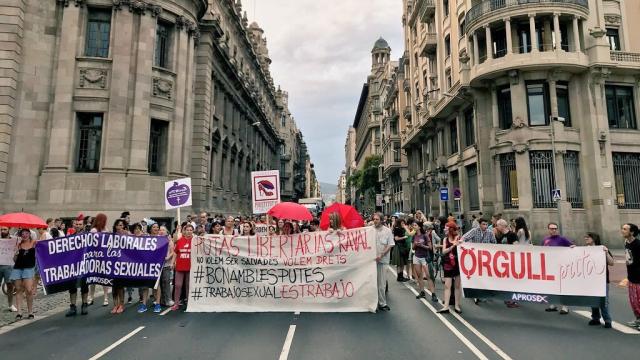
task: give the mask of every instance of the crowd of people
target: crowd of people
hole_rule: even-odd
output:
[[[462,313],[461,303],[462,293],[457,251],[459,245],[464,242],[512,245],[534,245],[533,238],[524,218],[518,217],[508,221],[502,218],[502,214],[495,214],[488,220],[482,217],[482,214],[472,215],[472,223],[466,223],[462,217],[455,218],[451,213],[448,217],[427,217],[419,210],[409,216],[389,216],[378,213],[371,217],[371,223],[376,229],[378,273],[378,311],[390,310],[386,300],[384,271],[383,267],[388,264],[396,267],[398,282],[412,281],[416,284],[417,299],[425,298],[429,293],[433,302],[439,301],[435,291],[436,276],[441,269],[444,286],[442,301],[444,305],[436,312],[441,313],[450,313],[450,302],[454,303],[454,312]],[[640,330],[640,232],[635,224],[624,224],[621,229],[621,234],[624,240],[627,270],[629,304],[636,317],[626,325]],[[588,324],[593,326],[600,325],[602,318],[605,328],[612,328],[612,320],[609,309],[609,267],[614,265],[613,256],[607,247],[603,247],[607,263],[606,276],[606,296],[598,307],[592,308],[592,316]],[[559,234],[558,223],[550,222],[547,227],[548,232],[538,245],[545,246],[574,247],[577,243]],[[602,246],[600,235],[592,232],[586,232],[583,239],[585,246]],[[567,306],[550,305],[544,310],[565,315],[570,312]],[[516,308],[520,306],[516,301],[506,300],[505,305],[509,308]],[[474,303],[478,305],[484,300],[475,298]]]
[[[6,284],[8,311],[16,312],[17,321],[23,318],[23,302],[26,302],[26,315],[29,320],[34,318],[33,303],[40,279],[38,273],[35,251],[37,241],[86,232],[110,232],[121,234],[168,236],[170,240],[159,281],[155,288],[137,288],[137,313],[153,312],[158,313],[164,308],[178,310],[186,304],[189,287],[190,257],[192,238],[209,234],[251,236],[259,232],[265,235],[289,235],[304,232],[319,231],[319,219],[301,222],[267,218],[267,216],[239,217],[209,214],[205,212],[187,215],[184,223],[160,224],[148,218],[132,223],[130,213],[126,211],[109,226],[107,215],[100,213],[93,216],[78,215],[69,225],[60,219],[47,219],[48,228],[36,230],[0,228],[0,241],[15,242],[15,255],[11,264],[0,264],[0,277]],[[447,217],[427,217],[419,210],[408,216],[388,216],[377,212],[366,219],[367,225],[373,226],[375,230],[378,296],[378,311],[391,310],[386,301],[387,280],[384,272],[387,265],[395,266],[398,282],[415,281],[418,300],[429,296],[434,303],[438,302],[435,283],[441,271],[444,284],[441,313],[449,313],[451,301],[455,312],[461,313],[461,287],[457,248],[462,242],[514,245],[533,245],[532,235],[523,217],[508,220],[496,213],[488,220],[480,214],[472,216],[472,221],[467,223],[463,218]],[[625,248],[628,277],[629,302],[636,319],[627,324],[640,329],[640,235],[637,225],[625,224],[621,230]],[[89,306],[93,305],[96,288],[82,279],[69,287],[69,309],[65,316],[77,316],[77,293],[79,287],[81,293],[80,314],[87,315]],[[110,306],[109,292],[111,289],[112,314],[121,314],[134,300],[134,288],[120,286],[116,281],[112,288],[103,286],[103,306]],[[607,268],[607,296],[598,308],[592,308],[592,318],[588,325],[600,325],[601,317],[605,328],[611,328],[611,318],[608,305],[609,275]],[[558,224],[548,223],[548,233],[539,245],[573,247],[576,243],[559,234]],[[602,245],[599,234],[589,232],[583,237],[586,246]],[[333,213],[329,216],[331,232],[343,229],[338,213]],[[613,265],[613,256],[605,246],[607,265]],[[516,301],[504,301],[508,308],[520,307]],[[570,310],[565,306],[560,306],[559,314],[567,314]],[[549,312],[558,311],[558,306],[552,305],[545,310]],[[478,306],[484,299],[473,299]]]

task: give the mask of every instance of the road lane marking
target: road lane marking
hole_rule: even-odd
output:
[[[171,310],[172,312],[172,308],[170,307],[169,307],[163,311],[160,314],[159,312],[159,316],[163,316],[170,312]]]
[[[482,353],[475,345],[452,325],[442,314],[438,313],[436,309],[424,299],[419,299],[441,322],[469,348],[473,354],[475,354],[479,359],[484,360],[490,359]],[[404,282],[405,286],[417,296],[418,292],[412,287]],[[397,272],[390,267],[388,267],[388,270],[397,275]]]
[[[279,360],[287,360],[294,335],[296,329],[296,325],[290,325],[289,329],[284,342],[282,350],[280,355]]]
[[[640,331],[638,331],[615,321],[613,321],[612,324],[612,328],[626,334],[639,335]],[[591,319],[591,312],[583,310],[573,310],[571,311],[586,318]],[[603,324],[602,320],[601,323]]]
[[[140,326],[128,334],[118,340],[100,352],[89,359],[90,360],[96,360],[100,358],[121,344],[145,328],[145,326]]]
[[[294,311],[294,315],[300,315],[300,311],[296,311],[295,313]]]

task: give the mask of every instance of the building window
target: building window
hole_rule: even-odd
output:
[[[166,22],[159,21],[156,28],[155,61],[155,66],[170,69],[170,55],[171,43],[172,25]]]
[[[283,114],[281,117],[281,127],[285,128],[286,126],[286,120],[287,120],[285,115]]]
[[[473,108],[467,110],[464,114],[465,139],[465,146],[467,147],[475,144],[475,138],[474,119],[474,115]]]
[[[216,182],[216,173],[215,169],[217,163],[218,164],[217,160],[218,150],[218,139],[217,139],[215,134],[213,134],[211,140],[211,148],[209,162],[209,182],[213,184]]]
[[[445,38],[445,57],[449,57],[451,53],[450,35],[447,35]]]
[[[103,117],[103,113],[77,113],[78,127],[78,153],[76,171],[81,172],[99,172],[100,157]]]
[[[512,108],[511,99],[510,84],[502,87],[497,88],[497,94],[498,110],[500,129],[505,130],[511,128],[512,124]]]
[[[451,154],[456,154],[459,150],[458,144],[457,123],[455,119],[449,124],[450,140],[450,150]]]
[[[569,88],[568,83],[564,82],[556,82],[556,91],[558,111],[558,116],[565,119],[564,125],[568,127],[572,127],[571,118],[570,108],[569,93]]]
[[[605,92],[609,125],[611,128],[622,129],[636,129],[636,122],[633,95],[633,88],[629,86],[605,85]]]
[[[504,154],[501,154],[499,158],[500,163],[502,187],[502,197],[503,207],[506,209],[518,208],[519,204],[519,200],[517,176],[515,156],[514,153],[508,153]]]
[[[610,46],[610,50],[615,51],[622,51],[621,47],[619,35],[619,30],[616,28],[607,28],[606,30],[606,34],[609,45]]]
[[[446,18],[449,14],[449,0],[443,0],[443,5],[444,15]]]
[[[572,208],[584,208],[583,203],[580,172],[579,161],[579,152],[573,151],[567,151],[564,155],[564,163],[566,186],[566,200],[572,204]]]
[[[395,121],[391,121],[390,124],[391,135],[397,136],[398,134],[398,122],[394,120]]]
[[[528,53],[532,51],[531,38],[530,34],[530,30],[528,22],[518,27],[518,33],[519,53]]]
[[[473,164],[466,167],[468,183],[468,187],[467,191],[469,195],[469,205],[471,211],[476,211],[480,209],[480,205],[478,187],[478,177],[477,164]]]
[[[552,190],[555,189],[555,180],[553,164],[552,151],[530,151],[531,184],[532,190],[533,204],[534,208],[554,208],[556,205],[552,197]]]
[[[618,208],[625,209],[640,209],[640,153],[612,153],[613,160],[616,194],[616,200]]]
[[[450,90],[452,86],[452,80],[451,71],[449,68],[446,72],[446,78],[447,84],[446,82],[447,88],[447,90]]]
[[[401,162],[401,154],[400,143],[396,142],[394,142],[393,145],[393,161],[396,162]]]
[[[150,126],[149,149],[148,168],[150,173],[154,175],[164,175],[166,161],[167,135],[168,123],[164,121],[152,119]]]
[[[548,86],[547,82],[526,82],[527,95],[527,99],[529,123],[530,126],[536,126],[547,125],[549,124],[550,110],[550,105]]]
[[[100,57],[107,58],[109,53],[110,37],[111,10],[103,9],[89,8],[88,10],[87,31],[85,49],[85,56],[94,57]]]

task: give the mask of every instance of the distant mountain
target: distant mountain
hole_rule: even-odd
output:
[[[328,183],[320,182],[320,188],[324,198],[324,196],[328,196],[335,195],[337,192],[337,185]]]

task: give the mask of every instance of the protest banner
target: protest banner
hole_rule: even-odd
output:
[[[212,235],[194,240],[191,256],[190,288],[187,312],[289,312],[293,311],[316,312],[360,312],[375,311],[377,304],[375,233],[372,227],[333,232],[310,232],[292,235],[256,236],[247,237]]]
[[[15,238],[11,238],[7,239],[0,239],[0,265],[14,265],[13,257],[16,251],[17,241]]]
[[[88,284],[99,284],[107,286],[153,287],[161,273],[164,260],[168,250],[168,238],[164,236],[145,236],[123,235],[111,233],[82,233],[64,237],[39,241],[36,245],[36,254],[39,266],[39,271],[47,293],[53,293],[66,290],[77,285],[80,279],[86,279]]]
[[[548,247],[521,245],[505,245],[470,243],[459,244],[458,253],[461,281],[465,298],[479,298],[496,297],[506,300],[580,306],[599,306],[602,298],[606,296],[606,273],[607,267],[605,254],[603,246],[576,247],[572,248],[562,247]]]
[[[253,214],[264,214],[276,204],[280,203],[280,187],[279,170],[271,170],[269,171],[255,171],[251,173],[252,185],[252,194]]]

